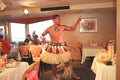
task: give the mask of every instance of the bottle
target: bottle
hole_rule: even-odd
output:
[[[114,48],[114,46],[112,45],[108,45],[108,57],[110,61],[113,60]]]

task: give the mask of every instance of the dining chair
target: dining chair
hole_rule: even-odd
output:
[[[40,61],[37,61],[32,64],[27,68],[25,70],[22,75],[22,80],[39,80],[39,77],[40,73],[39,75],[40,71]]]
[[[18,45],[16,44],[18,43],[14,42],[9,43],[11,44],[11,47],[14,47]]]
[[[29,63],[30,64],[34,63],[33,62],[32,56],[29,50],[29,45],[20,45],[22,46],[18,46],[19,51],[21,56],[21,61],[24,61]]]
[[[81,56],[81,60],[82,58],[82,43],[78,42],[77,45],[79,49]]]
[[[19,46],[24,45],[25,45],[23,41],[19,41],[18,44]]]
[[[108,41],[105,41],[101,43],[101,46],[105,48],[107,51],[108,49]]]
[[[42,52],[42,47],[43,49],[42,45],[37,46],[39,45],[30,45],[29,51],[30,51],[32,55],[33,61],[39,61],[40,59],[40,55]],[[47,67],[51,65],[45,63],[41,61],[40,63],[41,67],[40,68],[41,72],[45,72],[43,71],[50,69]]]
[[[34,45],[30,45],[30,46],[29,50],[32,55],[34,61],[36,61],[40,59],[40,55],[42,51],[42,46],[38,45],[40,46]]]

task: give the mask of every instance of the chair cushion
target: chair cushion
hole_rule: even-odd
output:
[[[26,77],[27,79],[28,80],[39,80],[39,78],[36,70],[32,70],[29,74],[28,73]]]

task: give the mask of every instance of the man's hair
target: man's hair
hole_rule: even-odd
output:
[[[3,37],[3,35],[0,35],[0,39],[4,38]]]
[[[54,19],[58,17],[60,17],[60,15],[53,15],[53,19]]]
[[[28,34],[27,37],[28,37],[32,35]]]

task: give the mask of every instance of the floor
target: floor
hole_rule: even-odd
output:
[[[91,71],[90,67],[91,69],[91,63],[92,65],[93,58],[87,58],[87,59],[84,64],[81,64],[80,61],[73,61],[72,63],[73,69],[76,74],[76,75],[80,76],[80,80],[95,80],[95,74]],[[51,80],[52,73],[51,70],[47,70],[47,71],[41,73],[40,76],[40,80]],[[59,74],[62,74],[63,72],[63,70],[59,71]],[[61,78],[60,80],[69,80],[67,79]],[[76,80],[74,79],[68,79],[71,80]]]

